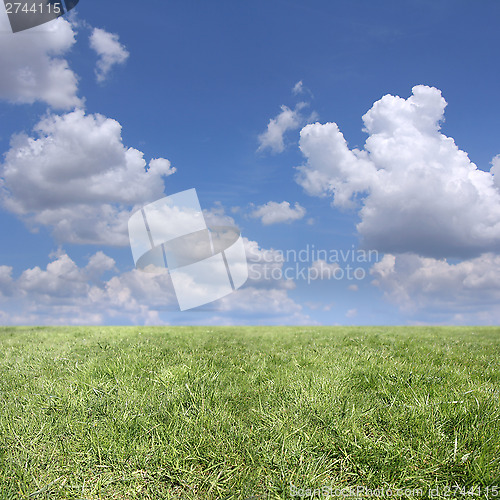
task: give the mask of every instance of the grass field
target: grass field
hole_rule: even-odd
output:
[[[375,498],[374,488],[388,496],[387,488],[394,488],[400,498],[500,498],[500,328],[297,327],[258,328],[178,327],[82,328],[0,328],[0,499],[36,498],[71,499],[246,499],[323,498],[315,488],[334,493],[336,488],[361,488],[366,498]]]

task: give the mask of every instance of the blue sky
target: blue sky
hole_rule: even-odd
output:
[[[23,33],[10,34],[5,11],[0,11],[0,225],[3,235],[0,256],[0,323],[8,324],[417,324],[421,323],[490,324],[500,321],[500,191],[498,66],[495,55],[500,39],[498,28],[500,5],[495,1],[330,2],[326,1],[190,2],[155,2],[149,7],[128,1],[98,5],[82,0],[70,15]],[[169,276],[153,277],[135,270],[125,225],[130,214],[153,200],[195,187],[207,219],[237,225],[244,237],[251,277],[240,290],[208,305],[180,313]],[[338,278],[350,263],[321,257],[373,250],[369,262],[357,263],[362,279]],[[308,257],[293,259],[302,250]]]

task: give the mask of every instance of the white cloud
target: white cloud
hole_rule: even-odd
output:
[[[294,207],[291,207],[289,202],[285,201],[279,203],[271,201],[256,208],[249,216],[256,218],[261,218],[262,223],[265,225],[269,225],[279,223],[290,222],[301,219],[305,216],[306,210],[297,202]]]
[[[274,118],[270,120],[267,129],[264,133],[260,134],[258,138],[259,142],[259,146],[258,151],[262,151],[269,149],[274,153],[281,153],[285,150],[284,136],[288,131],[298,129],[304,120],[300,112],[307,104],[305,103],[298,103],[294,110],[284,105],[281,106],[281,112]]]
[[[13,290],[13,283],[12,274],[13,268],[9,266],[0,266],[0,296],[7,296],[11,294]]]
[[[352,318],[356,317],[358,313],[357,309],[353,308],[355,309],[349,309],[346,313],[346,317],[348,318]]]
[[[164,176],[168,176],[173,174],[178,170],[174,167],[172,167],[170,161],[166,159],[162,158],[158,158],[156,159],[152,159],[149,163],[148,168],[150,168],[154,171],[159,171],[164,172]]]
[[[116,121],[97,114],[87,116],[81,109],[64,115],[49,115],[35,126],[33,138],[21,133],[12,137],[10,149],[0,167],[0,182],[3,206],[34,227],[41,225],[52,228],[54,236],[61,242],[121,245],[128,245],[127,222],[132,208],[162,197],[164,192],[164,178],[175,171],[165,159],[152,159],[146,172],[143,152],[123,146],[120,124]]]
[[[253,322],[268,323],[271,317],[273,323],[284,324],[310,324],[311,320],[308,316],[302,313],[302,306],[289,297],[286,290],[256,288],[247,286],[236,291],[220,300],[216,309],[227,312],[237,317],[241,315]]]
[[[310,89],[308,88],[304,85],[302,80],[301,80],[296,83],[292,89],[292,94],[296,96],[303,94],[307,94],[310,98],[314,98],[314,96]],[[313,113],[312,117],[317,116],[315,115],[317,114]],[[313,118],[309,119],[312,120]]]
[[[294,85],[292,92],[295,96],[304,92],[304,88],[303,81],[301,80]]]
[[[0,64],[1,71],[0,80],[0,98],[16,103],[33,103],[37,101],[45,102],[53,108],[62,109],[70,109],[83,104],[82,100],[77,97],[77,76],[69,67],[67,60],[61,57],[71,49],[75,42],[75,34],[70,24],[65,20],[60,18],[37,28],[15,34],[9,33],[10,29],[6,13],[2,6],[0,17],[0,35],[1,39]]]
[[[12,267],[0,266],[0,318],[4,324],[101,324],[106,323],[163,324],[162,311],[178,311],[178,305],[169,272],[147,273],[135,270],[119,273],[114,260],[100,251],[92,255],[85,266],[80,267],[61,249],[52,258],[44,270],[38,266],[24,270],[16,280],[12,276]],[[310,318],[302,313],[302,307],[289,297],[283,280],[268,280],[267,284],[254,277],[249,280],[248,285],[232,294],[203,308],[209,314],[218,313],[221,317],[214,323],[254,323],[257,314],[265,322],[280,323],[309,323]],[[266,262],[261,262],[260,266],[267,266]],[[252,241],[246,245],[254,246]],[[186,319],[193,316],[185,315]]]
[[[237,226],[233,218],[225,213],[225,209],[220,202],[216,202],[214,207],[207,209],[203,209],[203,213],[205,221],[208,227],[223,226],[228,226],[235,227]]]
[[[118,64],[122,64],[129,58],[129,53],[124,46],[119,42],[119,38],[117,34],[113,34],[99,28],[94,28],[89,40],[91,48],[97,53],[98,57],[96,68],[96,73],[97,81],[102,82],[107,78],[113,66]]]
[[[248,265],[248,286],[255,288],[280,289],[285,289],[289,290],[295,288],[295,282],[291,279],[285,279],[283,269],[285,260],[283,254],[279,250],[261,248],[257,242],[249,240],[244,237],[243,239]]]
[[[175,309],[177,305],[168,273],[151,274],[134,270],[113,276],[108,280],[102,280],[102,275],[107,272],[116,272],[115,263],[113,259],[100,252],[91,256],[87,265],[81,268],[65,253],[60,251],[44,269],[36,267],[23,271],[17,280],[11,280],[9,297],[2,299],[0,316],[7,324],[99,324],[116,320],[135,323],[161,323],[157,309],[164,308]],[[0,285],[3,273],[0,267]]]
[[[76,297],[81,297],[87,292],[88,288],[84,271],[79,269],[77,265],[66,254],[62,254],[55,260],[47,265],[46,270],[42,270],[39,266],[24,271],[21,275],[17,283],[19,290],[24,294],[29,294],[32,298],[36,298],[37,303],[52,301],[56,298],[58,303],[65,303]]]
[[[89,280],[96,282],[104,273],[108,271],[112,271],[116,270],[115,261],[110,257],[105,254],[101,251],[99,251],[90,258],[88,263],[85,268],[85,272]]]
[[[413,88],[413,95],[408,99],[387,95],[377,102],[363,117],[365,129],[369,136],[363,149],[350,149],[335,123],[306,125],[301,132],[300,147],[308,162],[300,168],[297,180],[309,194],[318,196],[333,195],[333,205],[343,208],[352,208],[360,205],[358,231],[366,247],[394,253],[412,252],[431,257],[467,257],[500,250],[500,193],[498,177],[499,162],[497,157],[490,172],[481,171],[453,141],[440,132],[440,122],[444,120],[445,101],[438,89],[420,85]]]
[[[500,155],[498,155],[493,158],[492,162],[492,166],[490,170],[490,171],[493,175],[493,180],[494,184],[499,191],[500,189]]]
[[[313,280],[319,279],[320,280],[325,280],[334,279],[336,271],[341,268],[338,263],[328,263],[322,259],[318,259],[312,263],[308,271],[308,279]]]
[[[462,319],[496,322],[500,321],[500,256],[489,252],[478,257],[457,263],[451,263],[446,260],[423,257],[412,254],[396,255],[386,254],[379,263],[374,264],[370,272],[374,278],[373,284],[384,291],[386,298],[395,303],[403,310],[410,313],[427,314],[436,317],[442,317],[448,322],[457,315],[461,315]]]

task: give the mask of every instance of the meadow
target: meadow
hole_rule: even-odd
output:
[[[0,327],[0,499],[255,499],[326,498],[345,498],[354,491],[363,498],[500,498],[500,327],[64,327],[56,328]]]

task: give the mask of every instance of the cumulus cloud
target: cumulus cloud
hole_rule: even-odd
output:
[[[284,137],[287,131],[299,129],[304,120],[301,111],[308,104],[301,102],[293,110],[283,104],[281,107],[281,111],[276,117],[271,119],[268,124],[267,130],[258,136],[259,146],[258,151],[263,151],[267,149],[274,153],[280,153],[284,151],[285,147]]]
[[[46,226],[52,229],[57,240],[61,242],[119,245],[128,245],[127,224],[131,209],[136,205],[141,205],[162,197],[164,193],[164,178],[175,171],[167,160],[161,158],[152,160],[147,169],[142,151],[124,146],[121,135],[121,126],[117,121],[98,114],[86,115],[81,109],[62,115],[48,115],[35,126],[33,137],[23,134],[12,136],[10,148],[0,166],[0,182],[2,202],[5,208],[19,216],[31,226]]]
[[[166,159],[162,158],[152,159],[149,163],[148,168],[153,169],[153,171],[157,171],[164,172],[165,177],[166,176],[174,174],[177,170],[176,167],[172,167],[170,161]]]
[[[4,274],[11,277],[8,284],[10,292],[0,303],[0,307],[4,310],[1,314],[5,323],[74,324],[99,324],[116,320],[130,321],[134,323],[161,323],[157,309],[176,307],[176,301],[168,273],[151,274],[133,270],[118,275],[114,260],[102,252],[98,252],[89,258],[87,265],[80,267],[63,251],[59,251],[48,264],[45,269],[38,267],[27,269],[16,279],[12,279],[12,269]],[[4,270],[0,267],[0,288],[3,282]],[[103,279],[103,275],[109,271],[115,275],[107,279]]]
[[[108,256],[101,251],[99,251],[90,258],[88,263],[85,268],[85,272],[88,278],[92,282],[97,282],[104,273],[108,271],[115,271],[117,270],[114,259]]]
[[[336,123],[316,123],[305,126],[301,131],[300,149],[308,161],[298,169],[297,180],[309,194],[319,196],[333,196],[333,205],[342,208],[359,208],[360,221],[357,228],[365,247],[374,248],[382,252],[397,253],[411,252],[429,257],[469,257],[500,250],[500,214],[499,161],[496,157],[489,172],[478,169],[465,152],[459,149],[452,138],[446,136],[439,130],[447,103],[438,89],[421,85],[413,88],[412,96],[407,99],[386,94],[362,117],[368,138],[363,149],[349,148]]]
[[[157,274],[142,273],[135,270],[114,276],[108,280],[99,280],[96,284],[96,278],[106,271],[115,270],[114,260],[100,252],[90,258],[87,266],[81,268],[63,251],[44,269],[37,267],[24,271],[15,283],[17,304],[17,308],[35,323],[54,322],[76,324],[103,323],[117,318],[135,323],[156,323],[160,321],[155,307],[174,307],[175,297],[172,291],[167,273]],[[11,317],[9,322],[16,322],[15,317]]]
[[[500,189],[500,155],[498,155],[493,158],[492,162],[492,166],[490,170],[490,171],[493,175],[493,180],[494,184],[499,191]]]
[[[486,253],[478,257],[455,263],[451,263],[445,259],[435,259],[411,254],[397,255],[387,254],[373,266],[370,272],[374,278],[373,284],[382,290],[387,298],[398,305],[402,310],[412,313],[428,313],[448,318],[464,318],[499,322],[500,318],[500,256],[490,253]]]
[[[0,65],[1,69],[0,86],[0,99],[4,99],[14,103],[33,103],[37,101],[43,102],[54,108],[61,109],[70,109],[83,104],[82,100],[77,97],[77,88],[78,79],[75,73],[70,69],[67,61],[63,56],[69,52],[75,42],[75,34],[70,24],[65,20],[60,18],[40,27],[12,35],[6,13],[2,6],[0,13],[0,33],[2,48],[0,52]]]
[[[124,46],[119,41],[119,37],[117,34],[113,34],[99,28],[94,28],[89,39],[91,48],[98,54],[98,60],[96,66],[96,77],[98,82],[103,82],[108,76],[113,66],[124,63],[129,58],[129,53]]]
[[[46,269],[42,270],[39,266],[24,271],[18,280],[17,285],[21,293],[31,295],[38,303],[42,302],[46,303],[51,299],[57,298],[59,303],[65,303],[76,297],[80,297],[87,291],[86,277],[84,271],[79,269],[75,263],[65,253],[53,261],[48,264]]]
[[[37,266],[23,271],[18,278],[13,278],[12,267],[0,265],[0,318],[4,324],[99,324],[108,323],[163,324],[167,321],[162,316],[162,311],[178,311],[178,303],[169,273],[164,270],[154,273],[146,273],[136,270],[119,273],[113,259],[102,252],[98,252],[90,257],[86,265],[80,267],[63,250],[59,250],[44,269]],[[264,321],[279,323],[307,323],[311,320],[302,313],[302,307],[287,295],[287,287],[279,280],[268,280],[267,286],[263,284],[263,280],[254,276],[245,287],[222,299],[207,305],[202,309],[210,314],[217,313],[220,319],[213,323],[253,323],[256,312]],[[247,240],[246,245],[255,245]],[[262,261],[259,266],[267,266]]]
[[[294,207],[291,207],[289,202],[285,201],[279,203],[271,201],[256,208],[250,215],[251,217],[260,218],[264,225],[269,225],[279,223],[287,223],[301,219],[306,215],[306,209],[301,206],[297,201]]]

